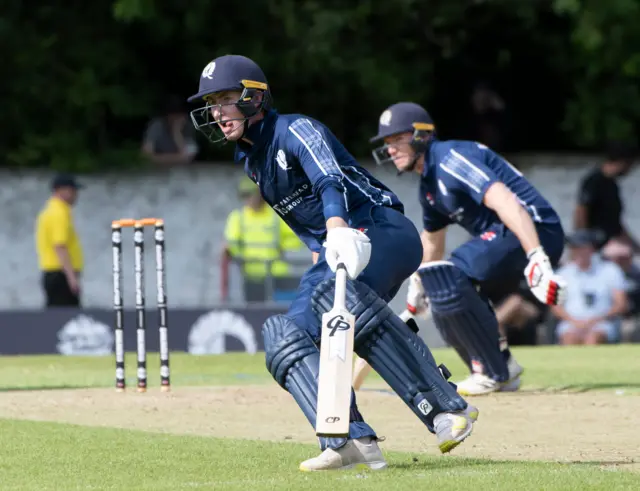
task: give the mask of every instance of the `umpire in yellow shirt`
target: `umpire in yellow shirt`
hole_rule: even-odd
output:
[[[264,202],[255,183],[247,178],[243,178],[238,189],[240,197],[244,202],[244,206],[231,212],[227,219],[225,230],[225,244],[222,257],[227,256],[239,263],[242,268],[245,301],[252,302],[283,300],[296,291],[299,283],[299,277],[293,274],[292,265],[287,261],[286,254],[294,251],[305,250],[304,245],[278,214]]]
[[[77,200],[79,190],[82,186],[70,175],[62,174],[55,177],[52,183],[52,195],[38,215],[36,226],[36,245],[39,261],[39,266],[42,272],[42,283],[46,298],[46,307],[71,306],[80,306],[80,277],[83,267],[83,255],[79,238],[73,222],[72,209]]]

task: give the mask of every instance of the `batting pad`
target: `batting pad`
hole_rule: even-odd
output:
[[[463,411],[468,405],[457,393],[454,385],[446,381],[424,341],[404,322],[400,319],[376,293],[363,283],[358,281],[348,281],[347,285],[346,304],[348,310],[356,316],[354,350],[359,356],[367,361],[427,427],[433,433],[433,420],[437,413]],[[334,295],[334,279],[329,279],[319,284],[312,298],[312,305],[314,312],[319,318],[332,308]]]
[[[316,422],[320,353],[318,348],[308,333],[303,329],[299,327],[288,317],[284,315],[276,315],[268,318],[262,329],[265,351],[266,367],[280,386],[290,393],[313,428]],[[367,436],[377,438],[375,433],[369,425],[365,423],[356,406],[353,390],[350,413],[349,438],[353,439]],[[320,447],[323,451],[327,447],[336,449],[345,446],[347,438],[319,438]]]
[[[503,382],[508,380],[508,368],[504,357],[500,350],[498,323],[494,312],[489,303],[480,296],[469,278],[453,264],[447,261],[437,261],[422,267],[418,270],[427,296],[430,302],[434,322],[443,336],[459,353],[468,354],[475,371],[480,371],[496,381]],[[466,362],[465,356],[461,355]]]

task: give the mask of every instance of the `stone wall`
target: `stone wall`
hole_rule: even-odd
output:
[[[160,216],[166,220],[168,293],[170,305],[188,307],[214,306],[219,301],[219,275],[218,258],[225,218],[230,211],[239,204],[235,191],[242,169],[231,164],[213,163],[184,169],[139,173],[124,173],[81,177],[86,186],[75,210],[75,219],[85,252],[86,266],[82,285],[84,305],[94,307],[111,307],[111,280],[110,225],[112,219],[126,217]],[[0,264],[0,309],[37,308],[43,303],[34,243],[34,222],[39,209],[48,197],[50,176],[46,173],[3,171],[1,175],[0,207],[4,224],[0,229],[0,247],[3,252],[3,260]],[[513,160],[561,213],[565,228],[571,229],[571,217],[578,180],[598,161],[597,157],[520,155]],[[416,181],[410,176],[396,176],[392,169],[376,167],[367,163],[368,167],[394,190],[404,201],[411,219],[420,227],[420,213],[416,192]],[[640,182],[640,172],[635,171],[622,184],[627,206],[625,217],[632,231],[640,232],[640,216],[633,207]],[[124,257],[127,276],[125,284],[125,301],[129,306],[133,303],[132,236],[128,231],[125,235]],[[148,254],[146,260],[149,304],[153,299],[154,280],[152,257]],[[447,243],[449,251],[467,238],[463,231],[453,228]],[[240,301],[238,277],[233,280],[232,300]],[[392,306],[402,309],[404,302],[404,289],[395,300]],[[153,244],[149,233],[149,247]]]

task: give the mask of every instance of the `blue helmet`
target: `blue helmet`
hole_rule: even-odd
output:
[[[435,125],[429,113],[420,105],[410,102],[399,102],[388,107],[380,116],[377,135],[369,140],[372,144],[394,135],[409,132],[413,134],[410,144],[416,152],[416,156],[413,162],[406,170],[412,170],[420,154],[426,150],[435,133]],[[388,152],[389,145],[383,144],[372,151],[374,159],[379,166],[393,161]]]
[[[188,98],[188,103],[203,101],[205,105],[191,111],[191,119],[196,129],[201,132],[210,140],[215,143],[226,139],[213,117],[212,111],[215,106],[234,105],[238,108],[243,117],[230,120],[237,121],[244,125],[245,132],[248,125],[248,120],[263,110],[271,109],[272,98],[266,77],[260,67],[252,60],[246,57],[238,55],[225,55],[215,59],[206,65],[201,74],[198,93]],[[213,95],[224,91],[240,91],[241,94],[237,100],[229,104],[214,104]]]

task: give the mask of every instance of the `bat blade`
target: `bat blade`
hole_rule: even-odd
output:
[[[353,368],[353,355],[355,316],[342,307],[334,307],[331,311],[322,315],[322,323],[318,393],[316,432],[317,436],[332,437],[347,437],[349,432],[349,421]]]

